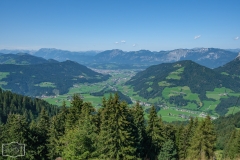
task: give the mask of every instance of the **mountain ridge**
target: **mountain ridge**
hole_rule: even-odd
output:
[[[178,49],[166,51],[151,51],[147,50],[131,51],[123,51],[119,49],[108,50],[100,52],[101,51],[74,52],[70,51],[62,50],[50,48],[50,49],[46,48],[42,48],[32,54],[32,55],[40,57],[47,59],[54,59],[58,61],[72,60],[77,62],[91,67],[92,64],[112,63],[121,64],[131,64],[148,65],[148,66],[162,63],[166,63],[179,61],[184,60],[191,60],[207,67],[212,68],[216,68],[225,64],[237,57],[238,53],[237,54],[237,49],[233,50],[227,50],[216,48],[204,48],[182,49]],[[1,49],[0,52],[1,54]]]

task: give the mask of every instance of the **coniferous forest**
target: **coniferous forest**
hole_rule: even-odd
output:
[[[188,122],[164,123],[161,118],[157,113],[154,106],[151,107],[148,118],[144,118],[144,112],[142,107],[137,102],[134,107],[129,107],[125,101],[120,101],[119,96],[116,94],[102,99],[102,106],[98,111],[88,102],[83,102],[79,95],[74,95],[70,107],[66,107],[65,102],[60,109],[50,105],[42,100],[34,99],[14,94],[9,91],[0,91],[0,109],[1,113],[0,136],[0,143],[3,144],[11,142],[17,142],[25,145],[25,156],[15,158],[18,159],[35,159],[40,160],[61,158],[67,160],[96,159],[133,160],[137,159],[152,160],[190,160],[231,159],[236,159],[240,158],[240,130],[236,130],[239,127],[240,113],[226,117],[221,117],[213,122],[208,115],[205,119],[191,118]],[[0,159],[6,159],[6,157],[1,156]],[[221,153],[216,151],[221,149]]]

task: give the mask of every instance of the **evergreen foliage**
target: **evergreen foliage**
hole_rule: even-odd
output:
[[[150,111],[149,118],[146,129],[147,137],[147,151],[146,158],[155,159],[156,159],[158,155],[165,140],[164,135],[164,127],[161,118],[157,114],[154,106],[152,106]]]
[[[55,159],[58,157],[65,159],[144,159],[156,160],[157,159],[167,159],[172,160],[177,159],[181,160],[190,159],[211,159],[216,158],[215,153],[216,149],[224,149],[223,158],[228,159],[238,159],[240,156],[240,132],[236,129],[239,125],[240,113],[226,117],[221,117],[213,122],[209,116],[202,120],[191,118],[188,123],[174,124],[163,123],[154,106],[151,107],[149,117],[147,121],[144,118],[143,108],[137,103],[132,108],[128,107],[127,103],[119,100],[118,94],[114,94],[107,98],[103,98],[102,106],[97,112],[89,102],[83,102],[79,95],[75,95],[70,107],[67,108],[65,102],[56,115],[52,116],[47,112],[52,110],[44,106],[38,108],[39,114],[33,114],[33,118],[25,114],[25,112],[13,113],[14,107],[8,110],[6,121],[2,121],[0,125],[0,143],[9,143],[13,141],[26,144],[26,156],[22,159]],[[227,126],[234,127],[227,132]],[[222,138],[225,143],[218,143]],[[29,103],[24,96],[26,105]],[[4,103],[9,103],[6,97]],[[31,110],[27,111],[34,113],[37,111]],[[3,109],[0,113],[3,114]]]

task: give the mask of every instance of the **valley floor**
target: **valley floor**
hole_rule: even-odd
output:
[[[68,93],[63,95],[51,96],[46,96],[40,97],[48,102],[60,106],[61,106],[64,100],[68,106],[70,106],[70,102],[73,95],[77,93],[81,95],[84,101],[91,102],[94,107],[98,109],[101,105],[102,99],[103,96],[108,97],[111,93],[105,93],[101,96],[95,96],[91,94],[93,93],[100,92],[104,90],[111,90],[114,94],[114,92],[119,91],[130,98],[134,105],[137,100],[144,107],[145,113],[145,117],[147,118],[149,108],[153,105],[158,108],[158,114],[162,116],[163,120],[168,122],[175,121],[182,121],[187,120],[190,116],[195,117],[204,117],[209,114],[214,120],[219,116],[214,110],[217,105],[219,101],[210,102],[204,101],[204,105],[199,109],[197,109],[195,104],[191,103],[183,107],[174,105],[170,103],[163,97],[167,95],[168,96],[177,93],[178,87],[168,88],[167,86],[164,94],[167,93],[162,97],[151,99],[145,99],[141,97],[135,92],[134,93],[133,87],[123,84],[136,74],[136,70],[105,70],[95,69],[95,71],[105,74],[110,74],[111,78],[106,81],[92,84],[85,83],[83,84],[76,84],[71,88],[70,88]],[[207,95],[208,97],[219,99],[220,95],[223,91],[218,89],[213,92],[208,92]],[[185,88],[186,90],[187,97],[192,98],[196,97],[196,93],[191,93],[191,91],[187,91],[187,87],[181,87],[180,86],[181,90]],[[236,107],[234,112],[240,111],[240,108]],[[233,110],[233,106],[229,110],[228,115]]]

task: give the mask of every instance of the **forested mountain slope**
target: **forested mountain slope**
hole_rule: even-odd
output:
[[[2,86],[5,89],[9,89],[14,92],[20,94],[33,96],[42,95],[50,95],[63,94],[67,92],[70,87],[77,83],[82,83],[86,82],[91,83],[99,82],[108,79],[109,75],[104,75],[93,71],[85,66],[79,64],[75,62],[69,61],[63,62],[56,62],[39,64],[31,65],[22,65],[4,64],[0,65],[0,67]]]
[[[210,102],[217,105],[216,110],[220,115],[225,114],[228,112],[227,108],[234,105],[233,103],[229,106],[224,105],[230,101],[234,103],[236,100],[237,93],[240,93],[240,79],[233,77],[224,75],[215,71],[211,69],[200,65],[192,61],[186,60],[173,63],[165,63],[157,65],[152,66],[143,71],[139,72],[125,84],[132,86],[135,92],[141,96],[148,99],[153,98],[163,97],[164,100],[168,102],[173,103],[177,106],[183,107],[188,105],[190,103],[194,103],[200,108],[206,103]],[[214,97],[213,95],[217,95]]]
[[[34,56],[26,53],[20,53],[16,54],[1,54],[0,57],[0,64],[10,64],[25,65],[34,64],[49,63],[49,61],[43,58]]]
[[[59,110],[59,108],[50,104],[43,100],[35,98],[32,98],[25,96],[13,93],[9,91],[3,91],[0,87],[0,124],[2,123],[6,123],[8,115],[11,114],[19,114],[24,115],[26,119],[30,122],[31,120],[35,120],[39,115],[42,109],[43,109],[48,112],[48,113],[50,117],[57,114]]]
[[[226,64],[215,69],[214,69],[215,71],[225,75],[229,75],[231,76],[240,78],[240,53],[235,59],[231,61]]]

